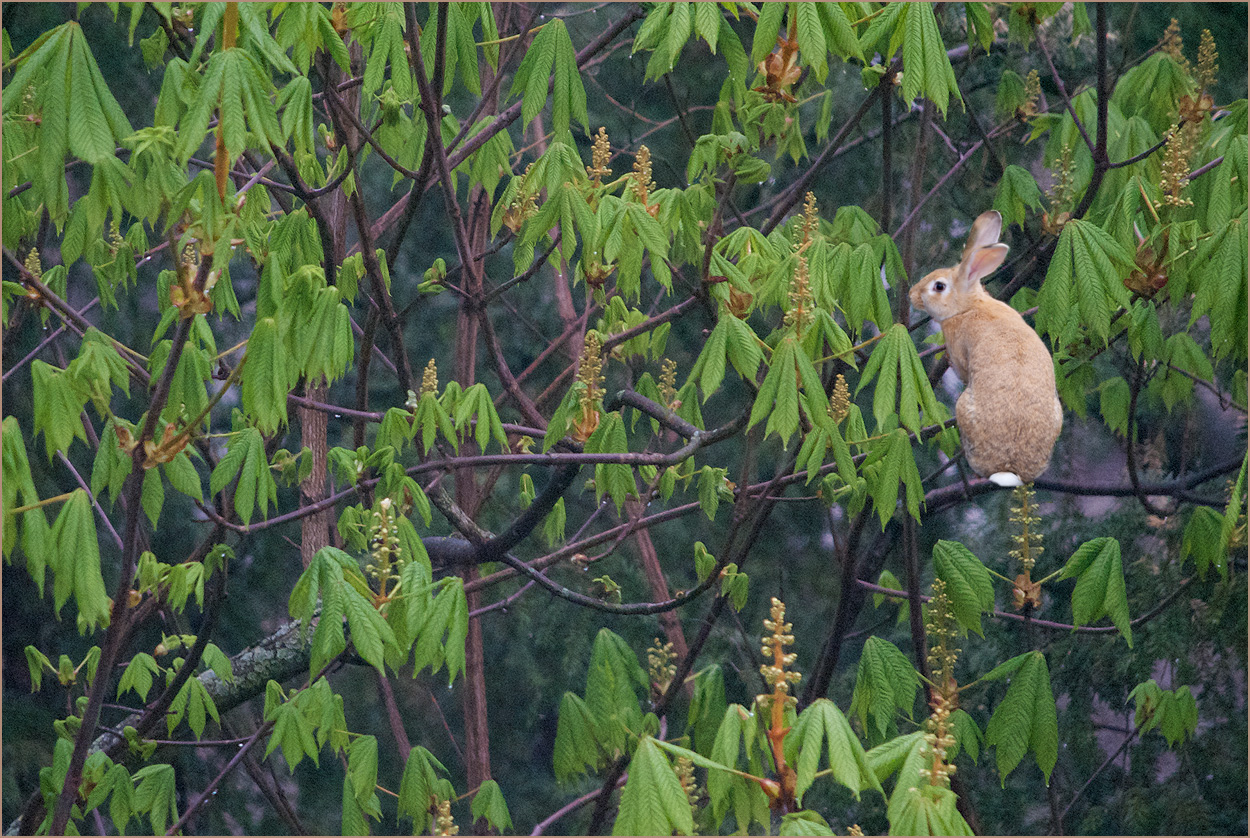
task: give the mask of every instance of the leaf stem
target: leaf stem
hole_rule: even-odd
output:
[[[67,500],[73,495],[73,491],[41,500],[35,503],[19,507],[8,512],[8,514],[18,514],[36,509],[44,506],[50,504]]]

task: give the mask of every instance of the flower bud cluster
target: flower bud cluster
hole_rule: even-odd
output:
[[[785,621],[785,604],[777,598],[773,596],[770,618],[763,621],[764,627],[770,634],[764,637],[761,654],[772,661],[761,666],[760,670],[765,682],[773,691],[772,695],[758,695],[756,701],[761,705],[781,698],[789,705],[793,705],[797,702],[793,696],[788,695],[791,684],[797,684],[802,678],[801,672],[789,670],[797,660],[797,654],[784,652],[785,647],[795,643],[795,636],[791,634],[792,624]]]

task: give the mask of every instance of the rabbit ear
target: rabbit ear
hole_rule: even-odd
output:
[[[981,249],[998,242],[1001,233],[1002,217],[997,211],[991,210],[983,213],[974,221],[962,254],[964,262]]]
[[[968,283],[978,283],[984,277],[989,275],[1001,265],[1005,259],[1009,250],[1008,245],[996,243],[978,250],[962,264],[964,281]]]

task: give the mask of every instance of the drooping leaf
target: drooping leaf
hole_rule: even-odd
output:
[[[55,546],[55,559],[51,564],[54,571],[54,609],[58,613],[72,593],[77,606],[79,624],[89,630],[109,624],[110,602],[104,585],[93,509],[87,491],[76,488],[62,507],[51,532],[51,539]]]
[[[613,827],[613,835],[693,835],[694,827],[690,804],[674,770],[651,737],[643,737],[629,764],[628,777],[621,798],[619,813]]]
[[[1015,666],[1007,693],[994,711],[986,730],[986,743],[995,747],[997,767],[1002,781],[1020,762],[1026,752],[1031,750],[1048,783],[1058,755],[1058,734],[1056,708],[1045,658],[1041,652],[1033,651],[1013,659]],[[1002,669],[1001,665],[984,677],[989,679]]]
[[[850,712],[858,715],[862,727],[868,729],[868,716],[872,716],[879,742],[894,726],[895,715],[897,710],[912,718],[915,696],[919,683],[919,677],[911,661],[893,644],[879,637],[870,636],[865,642],[860,658]]]
[[[963,545],[957,542],[938,540],[933,549],[933,561],[936,575],[946,583],[946,591],[953,614],[961,627],[983,636],[980,621],[981,613],[992,609],[994,598],[993,586],[988,570],[982,562]]]
[[[1072,595],[1073,621],[1078,626],[1090,623],[1107,614],[1132,648],[1132,635],[1119,541],[1110,537],[1100,537],[1087,542],[1078,547],[1064,567],[1060,579],[1077,577],[1078,581]]]
[[[864,749],[845,717],[833,702],[821,697],[803,710],[785,741],[786,761],[795,767],[797,774],[795,794],[800,801],[804,792],[809,788],[822,761],[828,766],[834,780],[851,790],[857,800],[861,790],[874,789],[884,796],[884,792],[866,757]]]
[[[471,808],[471,812],[474,818],[483,818],[496,830],[502,834],[510,834],[513,830],[513,824],[504,798],[498,783],[494,780],[487,780],[481,784],[473,798]]]

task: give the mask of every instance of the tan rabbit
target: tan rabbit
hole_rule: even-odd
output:
[[[927,312],[942,328],[950,364],[967,386],[956,402],[955,412],[968,463],[975,472],[1004,487],[1031,482],[1046,469],[1062,425],[1062,408],[1057,395],[1052,358],[1038,335],[1012,307],[989,296],[980,281],[1000,266],[1008,253],[1008,246],[998,242],[1002,224],[999,212],[987,211],[975,220],[958,265],[930,272],[910,290],[911,303]]]

